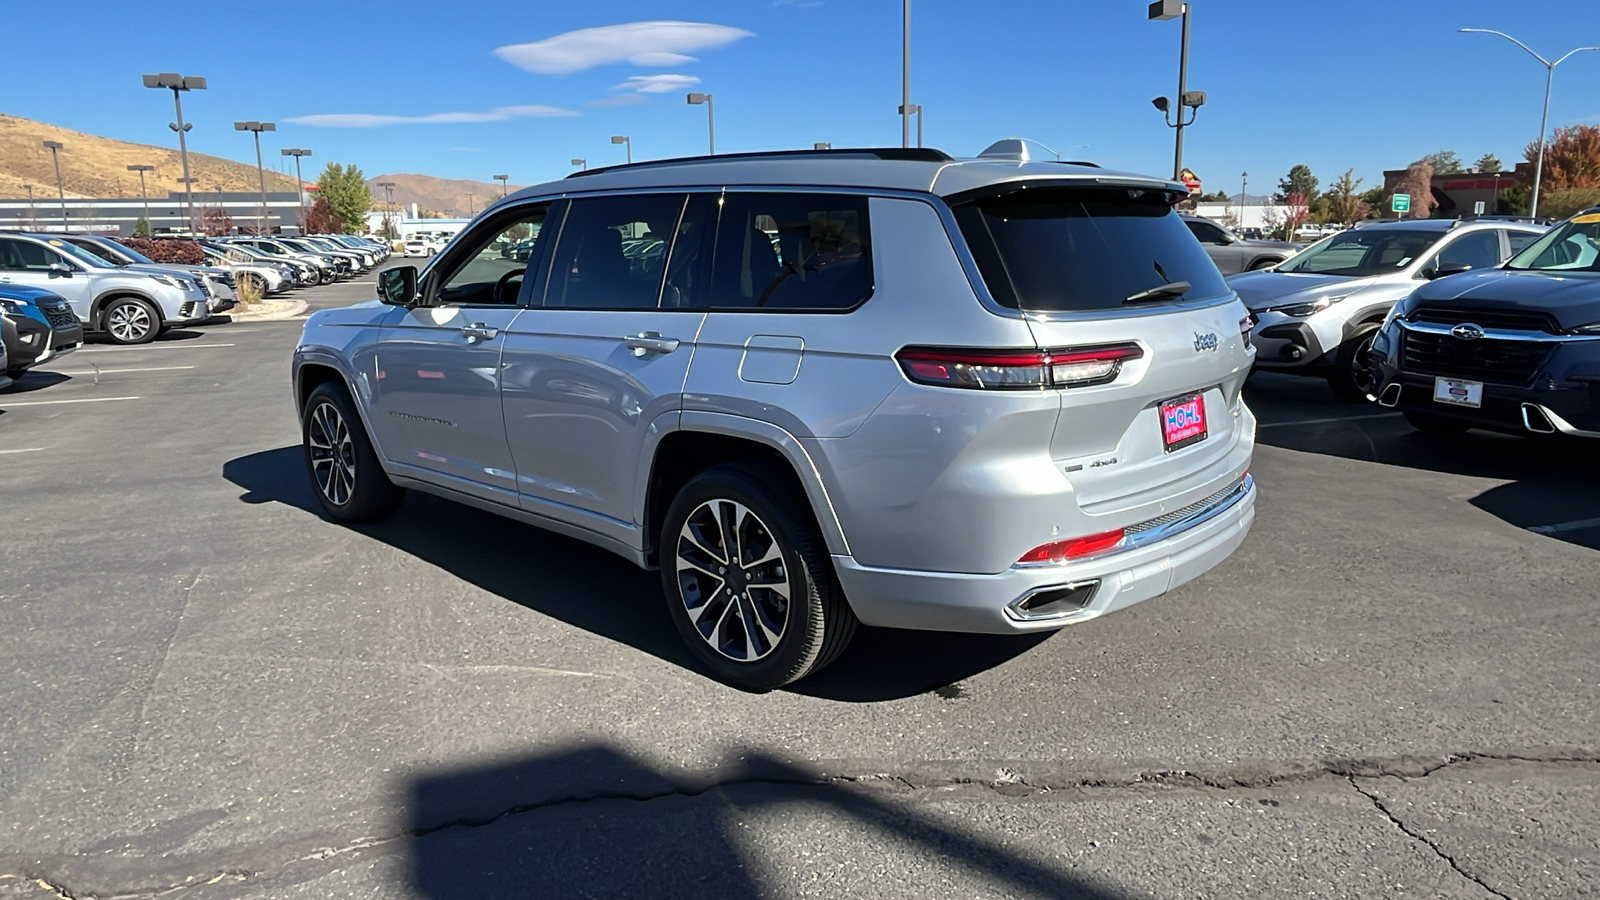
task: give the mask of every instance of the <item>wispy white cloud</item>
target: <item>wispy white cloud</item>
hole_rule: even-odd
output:
[[[655,75],[632,76],[622,83],[614,86],[612,90],[621,90],[632,91],[640,94],[669,93],[701,83],[701,79],[695,76],[675,74],[659,74]]]
[[[484,112],[461,111],[436,113],[418,116],[374,114],[319,114],[285,118],[286,122],[317,127],[364,128],[401,124],[471,124],[502,121],[521,118],[577,116],[578,112],[551,106],[533,105],[500,106]]]
[[[540,74],[567,74],[605,65],[625,62],[638,66],[660,66],[679,65],[696,60],[690,53],[717,48],[754,35],[746,30],[718,24],[675,21],[647,21],[577,30],[530,43],[501,46],[493,52],[499,58],[524,70]]]
[[[589,106],[601,108],[643,104],[648,102],[648,98],[638,93],[627,93],[614,96],[596,99],[588,102]]]

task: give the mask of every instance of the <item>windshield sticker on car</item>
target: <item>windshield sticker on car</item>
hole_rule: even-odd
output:
[[[1396,263],[1394,267],[1400,268],[1406,266],[1413,258],[1408,256],[1403,258]]]
[[[47,242],[52,246],[60,247],[64,246],[63,242],[58,240],[52,239]]]
[[[1600,223],[1600,213],[1591,213],[1575,217],[1571,221],[1575,224],[1585,224]]]

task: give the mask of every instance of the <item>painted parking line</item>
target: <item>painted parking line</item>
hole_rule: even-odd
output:
[[[0,409],[7,409],[30,406],[66,404],[138,400],[139,396],[122,396],[120,397],[108,397],[33,401],[11,402],[0,400]]]
[[[225,348],[237,346],[233,343],[201,343],[172,342],[166,343],[119,347],[79,349],[78,353],[89,354],[136,351],[156,349],[194,349]]]
[[[1545,535],[1551,535],[1574,531],[1578,531],[1594,529],[1600,529],[1600,518],[1589,518],[1591,519],[1576,520],[1548,525],[1528,527],[1529,532]]]
[[[1355,416],[1324,418],[1283,422],[1263,423],[1258,423],[1258,428],[1266,428],[1328,424],[1365,420],[1389,418],[1399,415],[1398,412]]]
[[[143,367],[105,369],[96,368],[91,370],[72,372],[65,371],[57,373],[74,377],[113,374],[166,371],[191,370],[197,367],[192,365],[185,366]]]
[[[33,448],[24,448],[0,450],[0,455],[17,454],[31,452],[39,452],[50,448],[40,447]]]

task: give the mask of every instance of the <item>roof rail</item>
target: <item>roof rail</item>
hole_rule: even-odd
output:
[[[840,148],[836,149],[788,150],[718,154],[713,156],[697,156],[645,161],[589,169],[568,174],[568,179],[585,177],[608,172],[656,167],[702,163],[710,161],[811,158],[879,159],[943,163],[955,160],[945,152],[930,148]]]
[[[1542,225],[1548,225],[1553,224],[1559,220],[1550,217],[1538,216],[1491,214],[1466,214],[1459,217],[1457,221],[1490,221],[1517,222]]]

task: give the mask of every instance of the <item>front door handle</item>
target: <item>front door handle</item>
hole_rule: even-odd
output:
[[[462,327],[461,332],[466,339],[468,343],[475,343],[486,340],[491,340],[498,336],[498,329],[489,327],[484,323],[474,323]]]
[[[636,356],[642,357],[649,353],[665,354],[673,352],[679,347],[680,343],[678,339],[662,337],[657,331],[647,331],[624,338],[624,345],[633,351]]]

